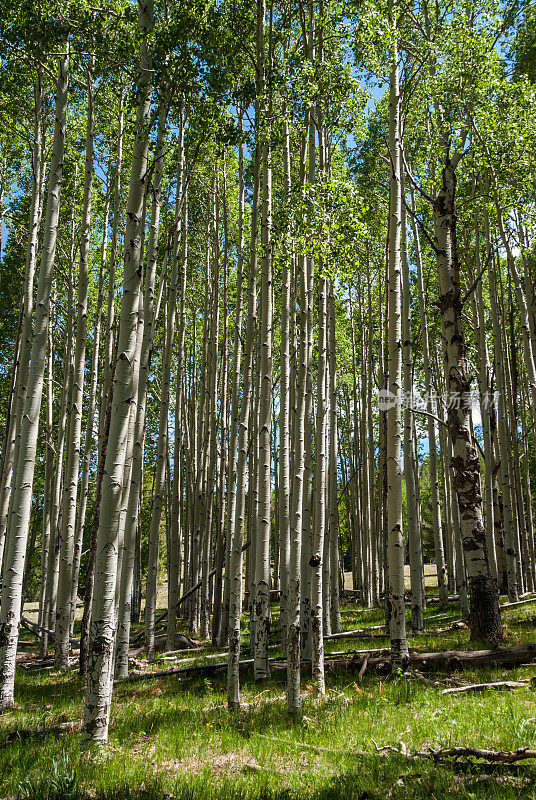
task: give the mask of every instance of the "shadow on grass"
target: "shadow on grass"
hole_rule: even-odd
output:
[[[195,776],[178,775],[171,789],[157,779],[145,781],[141,785],[132,786],[125,783],[99,791],[82,789],[77,782],[29,784],[16,794],[17,800],[172,800],[283,800],[393,800],[507,800],[534,800],[536,796],[536,772],[533,768],[503,765],[440,766],[422,762],[410,764],[395,754],[383,757],[374,754],[359,758],[359,763],[341,769],[337,775],[319,779],[309,786],[287,787],[287,775],[278,774],[279,785],[274,787],[273,772],[261,769],[249,782],[239,770],[236,775],[219,776],[207,770]]]

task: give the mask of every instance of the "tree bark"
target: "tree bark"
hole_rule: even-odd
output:
[[[140,91],[135,134],[125,236],[125,262],[123,291],[113,403],[105,466],[99,524],[97,556],[95,570],[95,587],[92,606],[88,675],[83,730],[83,739],[105,744],[107,740],[112,688],[112,676],[115,621],[115,587],[119,520],[124,472],[125,448],[135,377],[133,367],[133,359],[136,347],[138,323],[139,290],[142,270],[141,238],[148,151],[150,101],[151,87],[150,79],[152,60],[146,44],[146,37],[152,27],[153,9],[152,0],[148,0],[144,5],[140,5],[139,20],[141,39],[139,80]]]
[[[67,102],[69,59],[68,43],[66,41],[66,53],[60,57],[55,108],[55,128],[48,189],[47,207],[37,294],[36,315],[23,417],[21,421],[19,456],[13,491],[13,508],[16,512],[11,516],[8,534],[8,540],[2,579],[3,586],[0,610],[0,711],[10,707],[14,704],[15,663],[18,639],[18,629],[22,608],[22,587],[30,519],[41,402],[44,378],[50,308],[50,300],[56,249],[63,164]]]

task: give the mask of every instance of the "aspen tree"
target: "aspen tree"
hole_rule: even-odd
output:
[[[218,515],[216,533],[215,570],[214,588],[213,627],[212,637],[213,643],[217,644],[220,639],[220,631],[222,620],[222,595],[224,562],[226,547],[226,477],[229,473],[227,465],[228,459],[227,445],[228,437],[228,355],[227,351],[229,335],[228,304],[227,300],[228,286],[228,256],[229,234],[227,202],[227,188],[226,161],[224,152],[222,167],[223,223],[224,246],[223,261],[222,305],[223,309],[223,325],[222,348],[220,372],[220,441],[218,491]]]
[[[388,307],[389,407],[387,411],[387,511],[389,590],[390,615],[389,628],[392,656],[392,670],[406,670],[410,662],[406,636],[404,582],[404,564],[402,518],[401,433],[402,378],[401,275],[402,178],[401,171],[401,140],[398,39],[398,21],[399,9],[396,2],[391,2],[390,7],[393,40],[392,44],[389,101],[389,144],[391,171],[390,176],[388,279]]]
[[[22,608],[23,577],[29,528],[41,402],[44,379],[50,309],[50,301],[55,259],[63,166],[69,71],[69,43],[65,41],[65,52],[59,59],[55,111],[55,122],[53,148],[50,165],[47,202],[37,294],[36,313],[24,410],[20,426],[19,454],[16,473],[14,477],[12,506],[15,512],[10,518],[2,578],[2,594],[0,608],[0,711],[13,706],[16,652],[18,641],[18,629]]]
[[[73,335],[73,325],[69,324],[65,338],[64,349],[65,367],[63,376],[55,450],[54,473],[52,478],[51,497],[51,529],[46,581],[43,604],[43,624],[45,629],[42,633],[41,648],[43,655],[48,651],[48,630],[54,627],[55,620],[58,578],[59,572],[61,495],[65,442],[68,419],[68,410],[72,381]],[[71,280],[72,276],[69,276],[69,287],[68,318],[72,323]],[[71,236],[71,249],[74,250],[74,232]],[[54,302],[51,298],[52,306]]]
[[[227,644],[229,639],[229,623],[231,580],[231,561],[232,529],[234,522],[237,499],[237,449],[240,412],[239,403],[240,377],[242,358],[243,276],[244,252],[244,159],[242,138],[240,138],[238,149],[238,231],[236,281],[236,304],[234,326],[234,338],[231,395],[231,417],[228,468],[226,487],[228,495],[228,501],[226,505],[226,550],[224,591],[222,617],[222,623],[219,640],[220,645]],[[238,124],[241,135],[243,130],[243,110],[240,104],[238,110]]]
[[[327,279],[320,274],[318,293],[318,351],[317,374],[317,406],[315,432],[315,452],[316,456],[315,475],[315,501],[314,530],[312,542],[311,568],[311,622],[312,644],[312,671],[313,681],[319,694],[325,694],[324,670],[323,627],[322,597],[323,593],[322,576],[322,559],[323,555],[326,518],[325,507],[326,501],[327,471],[326,433],[327,417],[326,376],[327,370]]]
[[[491,401],[490,368],[485,325],[485,311],[483,295],[482,278],[478,279],[482,269],[480,261],[480,239],[479,218],[476,209],[474,214],[475,232],[475,257],[476,283],[475,290],[471,296],[477,328],[477,340],[479,365],[478,376],[484,448],[485,476],[485,513],[486,537],[491,570],[494,580],[498,585],[498,576],[496,546],[494,532],[493,501],[493,455],[492,430],[491,426],[493,410]]]
[[[97,396],[97,388],[101,339],[102,315],[104,295],[104,272],[106,265],[106,260],[108,237],[109,201],[109,193],[107,192],[105,204],[103,228],[96,313],[93,336],[93,346],[89,387],[89,397],[81,475],[79,505],[76,518],[74,572],[72,591],[72,608],[76,607],[81,554],[85,529],[89,488],[90,469],[94,440],[94,427]]]
[[[341,618],[339,592],[339,550],[338,535],[339,517],[337,492],[338,478],[337,449],[338,442],[337,427],[336,331],[335,326],[335,302],[333,282],[330,282],[328,303],[329,335],[328,358],[329,362],[329,388],[330,408],[329,431],[329,473],[328,477],[329,489],[329,529],[330,551],[330,605],[331,627],[332,633],[339,633],[341,629]]]
[[[448,425],[453,447],[452,469],[454,486],[458,499],[463,546],[465,552],[470,603],[470,625],[472,637],[496,644],[502,639],[502,627],[498,598],[490,569],[485,538],[480,487],[480,466],[471,431],[471,400],[469,380],[466,375],[465,340],[462,324],[462,303],[457,245],[455,207],[456,168],[461,156],[456,152],[452,157],[447,155],[441,173],[441,187],[433,205],[436,254],[440,288],[439,298],[442,322],[445,368],[447,379]]]
[[[158,296],[155,304],[155,294],[158,237],[160,226],[161,190],[163,174],[163,151],[167,112],[166,105],[162,104],[159,114],[155,153],[152,193],[153,197],[143,292],[139,309],[136,360],[139,364],[139,375],[137,387],[136,417],[132,437],[132,463],[130,473],[129,490],[125,518],[122,565],[119,589],[116,593],[118,601],[118,619],[115,658],[115,672],[118,678],[126,677],[128,673],[128,658],[138,523],[138,515],[143,483],[143,467],[148,379],[154,340],[155,328],[165,280],[165,268],[162,273]],[[165,260],[167,266],[167,250]]]
[[[256,320],[257,258],[258,232],[258,211],[260,191],[261,165],[261,156],[258,136],[256,136],[254,163],[250,250],[248,288],[248,309],[244,355],[243,383],[238,440],[238,452],[235,514],[232,524],[230,568],[229,641],[229,653],[227,677],[227,701],[230,709],[240,708],[239,687],[240,633],[240,626],[242,606],[242,551],[245,523],[248,444],[252,399],[254,347]],[[258,133],[258,117],[256,113],[256,133]],[[251,501],[251,482],[248,493]]]
[[[501,331],[501,327],[496,308],[491,311],[493,329],[495,382],[497,389],[497,418],[498,442],[500,457],[500,466],[499,471],[502,493],[504,520],[505,552],[509,601],[514,602],[518,600],[518,589],[516,555],[517,551],[516,543],[517,533],[514,511],[512,503],[511,466],[509,461],[511,444],[508,429],[506,388],[504,373],[504,365],[505,357]],[[493,297],[497,296],[498,290],[495,272],[496,264],[489,269],[490,291]]]
[[[422,633],[424,628],[423,615],[423,597],[424,593],[421,533],[417,511],[417,495],[418,465],[415,461],[415,454],[413,436],[414,431],[413,412],[413,353],[411,327],[411,293],[407,237],[407,224],[403,175],[402,174],[401,247],[402,279],[402,343],[404,407],[403,424],[404,430],[403,437],[404,475],[406,486],[408,542],[410,569],[411,603],[411,625],[413,633]],[[442,597],[441,600],[444,604],[446,598]]]
[[[187,221],[188,209],[186,197],[187,187],[183,186],[184,136],[185,122],[183,105],[181,105],[180,116],[178,165],[177,183],[181,185],[181,198],[182,210],[180,231],[181,235],[179,290],[179,319],[176,380],[176,393],[174,415],[174,460],[170,530],[169,576],[168,585],[168,608],[166,642],[166,649],[173,649],[178,612],[183,534],[181,514],[181,504],[180,477],[183,441],[182,422],[184,401],[183,394],[183,380],[186,321],[187,260],[188,254],[187,244],[188,230]]]
[[[309,268],[310,261],[301,253],[297,260],[297,277],[299,281],[300,309],[299,314],[299,347],[297,357],[297,369],[293,439],[292,449],[293,453],[291,499],[290,568],[289,593],[287,615],[287,699],[289,711],[293,713],[299,713],[301,709],[300,676],[300,633],[302,540],[305,469],[305,426],[306,404],[308,314]],[[300,155],[300,185],[304,187],[306,172],[306,142],[303,136]]]
[[[62,514],[62,525],[55,634],[55,663],[58,668],[66,669],[69,665],[70,641],[72,626],[74,622],[74,611],[72,586],[75,578],[75,534],[82,423],[82,405],[84,388],[88,301],[90,229],[94,150],[93,140],[94,110],[94,56],[90,56],[87,81],[87,103],[85,169],[83,196],[80,253],[78,279],[77,313],[72,393],[70,398],[69,427],[67,437],[68,450],[64,478]]]
[[[20,439],[20,432],[26,396],[30,356],[32,345],[32,321],[35,268],[43,201],[43,184],[45,176],[45,159],[43,149],[42,112],[43,98],[43,79],[42,68],[38,68],[34,84],[34,143],[32,157],[32,195],[24,271],[24,286],[21,310],[20,344],[14,364],[13,398],[11,415],[6,429],[5,444],[2,455],[2,468],[0,490],[0,574],[2,569],[5,546],[13,471],[16,467],[15,458],[16,444]]]
[[[290,340],[291,332],[290,325],[291,281],[294,277],[294,252],[290,237],[287,233],[283,258],[282,275],[281,320],[280,383],[279,438],[279,462],[280,466],[279,485],[279,524],[280,546],[280,581],[281,585],[280,600],[281,627],[283,647],[286,648],[287,626],[287,611],[290,570],[290,438]],[[285,113],[284,120],[284,169],[286,202],[290,204],[291,180],[291,165],[290,136],[288,118]]]
[[[159,545],[161,517],[164,502],[166,465],[168,446],[168,420],[171,374],[171,362],[175,329],[180,246],[181,240],[180,229],[177,229],[173,238],[171,261],[171,271],[166,313],[162,363],[162,379],[159,410],[159,421],[157,445],[157,460],[155,470],[154,489],[149,536],[149,548],[145,616],[145,648],[148,658],[154,658],[154,632],[158,578]],[[156,260],[156,252],[160,212],[159,207],[162,175],[163,145],[163,137],[165,129],[165,117],[161,122],[161,135],[157,157],[160,161],[159,185],[155,190],[158,194],[158,200],[155,195],[155,214],[152,220],[154,228],[151,257]],[[183,164],[181,151],[179,155],[180,163],[178,168],[175,205],[175,217],[178,222],[181,205]]]
[[[266,8],[265,0],[257,0],[257,57],[260,80],[259,90],[262,98],[261,129],[261,152],[263,183],[261,223],[261,284],[260,307],[260,344],[259,403],[258,432],[259,440],[258,484],[259,488],[257,519],[257,536],[255,566],[255,595],[252,599],[255,617],[254,671],[256,681],[269,677],[268,654],[268,645],[270,625],[270,541],[271,519],[271,427],[273,314],[272,293],[272,180],[270,135],[271,103],[267,105],[263,95],[271,89],[266,83],[266,68],[264,55],[265,39],[264,31]],[[269,49],[272,44],[270,31]]]
[[[152,0],[148,0],[139,10],[139,28],[141,39],[139,71],[140,92],[137,113],[125,236],[125,268],[113,403],[107,447],[99,523],[97,556],[95,570],[95,587],[92,606],[88,675],[82,738],[105,744],[107,740],[112,689],[113,657],[115,626],[115,584],[117,561],[117,542],[124,470],[125,448],[135,376],[133,370],[138,328],[139,291],[141,276],[141,224],[143,212],[148,150],[148,134],[147,123],[150,111],[151,82],[150,75],[152,60],[146,39],[152,27],[153,13]]]
[[[436,404],[434,400],[434,388],[432,377],[428,323],[421,248],[419,235],[415,221],[415,205],[412,191],[412,229],[417,269],[418,290],[423,354],[424,386],[426,394],[430,484],[432,523],[438,587],[440,602],[444,607],[448,607],[448,590],[446,582],[446,570],[439,487],[436,429],[434,418],[436,414]]]
[[[118,118],[116,159],[113,192],[112,215],[112,230],[110,248],[107,305],[103,354],[103,376],[99,422],[99,461],[103,460],[104,429],[109,395],[112,388],[114,369],[113,361],[115,317],[116,268],[119,250],[119,227],[121,219],[121,175],[123,163],[124,119],[124,88],[121,83],[119,93],[117,114]]]
[[[46,440],[45,472],[44,483],[43,514],[42,550],[41,565],[41,578],[39,600],[39,611],[38,624],[46,629],[44,612],[47,581],[47,574],[51,541],[53,470],[54,464],[53,427],[54,397],[53,374],[53,360],[54,356],[52,327],[53,317],[52,312],[50,316],[48,339],[48,352],[46,372],[46,430],[45,434]],[[46,642],[43,648],[44,637],[44,631],[41,631],[41,656],[46,655]]]

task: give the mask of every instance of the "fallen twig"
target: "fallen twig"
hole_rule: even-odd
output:
[[[360,667],[358,674],[358,678],[359,682],[361,682],[367,668],[368,663],[369,659],[369,653],[364,656],[363,662]]]
[[[474,684],[444,689],[440,694],[448,694],[461,693],[469,691],[475,691],[491,689],[506,689],[527,688],[529,684],[525,681],[499,681],[495,682]]]

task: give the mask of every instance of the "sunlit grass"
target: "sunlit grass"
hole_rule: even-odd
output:
[[[529,686],[512,692],[467,693],[460,695],[441,695],[443,685],[404,677],[389,679],[370,672],[358,683],[356,669],[326,669],[327,696],[317,700],[306,669],[303,675],[303,714],[298,720],[287,714],[284,671],[277,671],[262,685],[254,684],[252,672],[242,674],[242,711],[230,714],[225,705],[225,673],[183,675],[115,686],[109,745],[104,751],[82,745],[78,732],[58,737],[40,734],[0,746],[0,797],[145,798],[242,798],[246,800],[395,798],[536,798],[536,767],[454,769],[422,759],[410,762],[393,752],[383,755],[376,750],[386,745],[415,749],[460,744],[496,749],[536,746],[536,695]],[[17,670],[17,709],[0,716],[0,743],[14,730],[82,718],[85,682],[74,672]],[[536,643],[533,619],[536,606],[528,605],[504,611],[507,645]],[[471,648],[468,629],[410,637],[410,647],[424,651]],[[342,610],[345,630],[381,624],[382,609],[365,610],[346,602]],[[534,664],[510,670],[496,669],[463,672],[463,680],[481,681],[530,678],[535,672]],[[387,647],[387,638],[353,638],[326,642],[326,652]],[[429,621],[427,628],[447,627],[449,620],[459,619],[459,609],[454,603],[442,620]],[[151,671],[175,665],[161,660],[143,667]],[[181,661],[177,665],[206,662],[205,656]],[[426,618],[438,615],[438,606],[428,608]],[[219,647],[207,652],[224,652]]]

